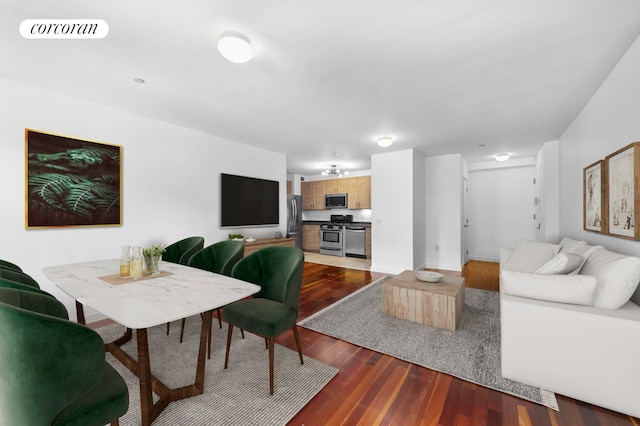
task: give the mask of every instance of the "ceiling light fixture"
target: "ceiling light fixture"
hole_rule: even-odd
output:
[[[330,169],[323,170],[321,174],[324,176],[328,176],[333,175],[340,177],[344,175],[348,175],[350,173],[347,171],[341,171],[339,168],[338,170],[336,165],[332,165]]]
[[[145,80],[141,78],[135,77],[137,78],[133,78],[133,82],[140,84],[144,84],[145,82]]]
[[[228,60],[235,63],[244,63],[249,61],[253,55],[253,50],[249,39],[244,35],[238,32],[229,31],[222,34],[217,44],[217,48],[223,57]]]
[[[503,153],[495,155],[495,159],[498,161],[505,161],[509,159],[510,158],[510,154],[506,153]]]
[[[385,148],[390,146],[392,145],[394,141],[392,137],[388,136],[384,136],[377,139],[377,142],[378,146]]]

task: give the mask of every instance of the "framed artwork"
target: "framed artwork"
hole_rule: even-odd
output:
[[[606,171],[606,163],[603,159],[583,168],[583,230],[606,233],[607,222],[607,191],[606,180],[607,176]]]
[[[638,216],[640,206],[638,194],[640,190],[640,142],[635,142],[606,157],[607,168],[608,234],[614,236],[631,239],[640,239]]]
[[[26,173],[26,228],[49,227],[99,226],[116,226],[122,224],[121,185],[121,146],[61,136],[29,129],[25,129]]]

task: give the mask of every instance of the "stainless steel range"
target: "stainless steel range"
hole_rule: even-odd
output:
[[[353,215],[331,215],[330,218],[331,222],[321,224],[320,229],[320,254],[338,256],[344,256],[344,237],[345,233],[344,229],[344,225],[353,222]]]

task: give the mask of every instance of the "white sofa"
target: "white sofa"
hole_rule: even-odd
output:
[[[628,258],[600,247],[564,238],[555,253],[571,252],[583,254],[586,261],[577,275],[541,275],[533,271],[540,268],[541,256],[521,256],[514,262],[514,250],[502,249],[500,258],[501,360],[503,377],[524,383],[635,417],[640,417],[640,288],[632,284],[640,275],[633,270],[640,264],[640,259],[633,257]],[[616,285],[626,279],[630,284],[614,295],[604,293],[609,285]],[[603,260],[609,260],[612,265],[606,265],[603,273]],[[544,247],[554,253],[554,247]],[[531,269],[527,271],[514,271],[514,269]]]

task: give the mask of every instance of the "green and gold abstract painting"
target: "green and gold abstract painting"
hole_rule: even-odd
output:
[[[121,146],[78,139],[26,129],[25,133],[26,153],[26,228],[41,227],[96,226],[121,225]]]

